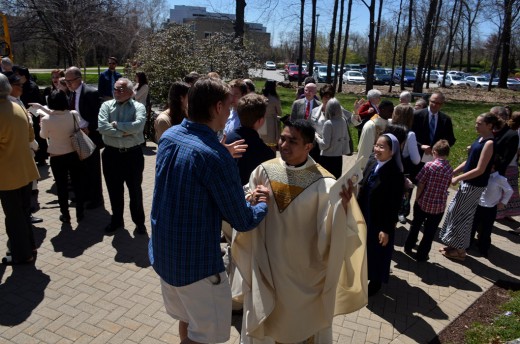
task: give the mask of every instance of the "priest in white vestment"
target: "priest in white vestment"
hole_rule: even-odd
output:
[[[235,274],[233,293],[234,299],[245,303],[241,338],[244,344],[269,343],[298,343],[311,339],[314,344],[332,342],[332,320],[334,315],[349,313],[359,309],[367,304],[366,240],[366,226],[356,201],[345,187],[337,204],[331,204],[329,191],[336,181],[332,175],[308,156],[313,144],[315,130],[305,121],[288,122],[281,135],[279,147],[281,157],[265,162],[253,171],[249,184],[249,190],[255,190],[257,184],[268,188],[270,198],[268,214],[256,229],[249,232],[234,232],[232,255],[240,274]],[[241,288],[236,288],[237,282],[241,277]],[[255,193],[247,195],[254,202]]]

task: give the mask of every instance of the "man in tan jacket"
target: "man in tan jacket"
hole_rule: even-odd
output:
[[[8,265],[29,263],[34,261],[35,257],[33,249],[35,249],[34,240],[30,218],[30,200],[32,185],[32,181],[39,178],[39,174],[29,148],[28,144],[34,140],[34,132],[26,114],[19,105],[11,102],[7,98],[11,91],[11,87],[6,76],[0,73],[0,199],[6,219],[6,229],[9,240],[9,250],[10,254],[2,259],[2,263]]]

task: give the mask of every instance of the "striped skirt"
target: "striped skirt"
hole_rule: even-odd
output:
[[[508,217],[516,216],[520,215],[520,199],[518,185],[519,172],[518,165],[514,165],[512,166],[508,166],[506,170],[505,176],[513,190],[513,193],[508,203],[504,209],[498,211],[497,214],[496,219],[502,219]]]
[[[461,182],[459,189],[447,208],[446,217],[439,235],[440,240],[449,247],[460,249],[465,249],[470,246],[471,227],[472,229],[473,220],[480,196],[485,189],[485,187],[478,187],[470,185],[464,182]]]

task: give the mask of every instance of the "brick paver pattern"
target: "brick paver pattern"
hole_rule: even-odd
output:
[[[73,218],[71,225],[59,222],[59,210],[54,182],[50,167],[40,167],[41,180],[39,184],[41,209],[36,215],[45,219],[33,229],[39,250],[35,265],[8,267],[0,265],[0,343],[143,343],[179,343],[178,324],[165,313],[158,277],[150,265],[147,255],[148,235],[135,234],[128,207],[128,194],[126,193],[125,217],[126,229],[109,236],[104,235],[103,229],[110,220],[110,205],[108,195],[104,188],[105,207],[86,211],[85,219],[78,225]],[[398,224],[390,281],[377,296],[370,298],[368,306],[354,313],[334,318],[333,335],[334,343],[426,343],[458,316],[498,279],[505,279],[517,282],[520,274],[520,260],[517,247],[520,237],[511,234],[508,226],[497,223],[492,239],[493,243],[488,260],[477,255],[469,255],[463,263],[448,260],[438,253],[441,243],[434,242],[428,263],[417,263],[401,252],[409,226]],[[156,146],[152,143],[146,143],[143,189],[148,232],[150,232],[149,216],[153,193]],[[234,316],[229,343],[239,343],[240,316]],[[7,240],[3,213],[0,209],[0,245],[4,247]],[[356,157],[345,157],[346,165],[355,161]]]

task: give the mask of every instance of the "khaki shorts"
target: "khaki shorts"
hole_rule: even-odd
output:
[[[170,316],[178,320],[188,323],[188,338],[194,341],[205,343],[217,343],[226,342],[230,337],[231,317],[231,291],[227,276],[225,272],[220,273],[203,279],[186,286],[180,287],[175,287],[167,283],[161,277],[161,288],[166,311]]]

